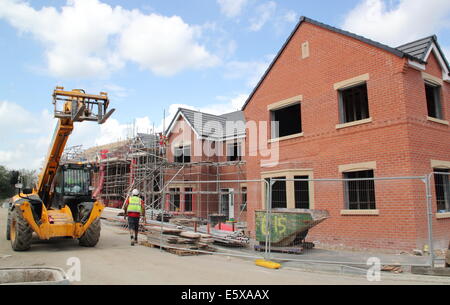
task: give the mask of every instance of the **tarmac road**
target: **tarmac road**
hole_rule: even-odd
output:
[[[422,277],[411,278],[401,275],[394,277],[383,277],[381,282],[368,282],[365,275],[342,275],[330,273],[306,272],[291,268],[284,268],[277,270],[266,269],[254,265],[253,260],[214,255],[186,256],[182,257],[165,252],[158,249],[141,246],[130,246],[128,233],[117,227],[106,225],[102,226],[101,240],[95,248],[89,248],[79,247],[77,240],[67,239],[62,239],[47,241],[35,240],[30,251],[22,252],[14,252],[5,238],[5,229],[7,210],[0,207],[0,267],[48,266],[59,267],[67,271],[70,267],[67,263],[68,258],[75,257],[80,258],[81,266],[81,282],[73,282],[84,284],[191,284],[243,285],[252,284],[256,285],[273,284],[293,285],[316,284],[346,284],[350,285],[361,284],[436,284],[436,280],[429,282],[430,278]]]

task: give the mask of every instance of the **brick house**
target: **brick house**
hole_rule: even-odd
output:
[[[379,177],[422,176],[435,171],[450,172],[450,81],[449,66],[434,35],[396,48],[390,47],[339,29],[302,17],[242,108],[246,121],[268,121],[269,145],[278,145],[279,159],[275,165],[265,166],[262,157],[245,155],[247,179],[280,178],[375,178]],[[409,250],[423,247],[427,242],[426,197],[424,183],[413,180],[367,183],[369,189],[362,189],[360,184],[342,183],[328,186],[324,183],[310,182],[279,181],[275,183],[273,203],[275,207],[324,209],[329,211],[331,218],[310,231],[310,239],[326,243],[362,248],[380,248]],[[450,238],[450,191],[447,175],[445,182],[432,187],[434,241],[437,247],[446,247]],[[260,187],[248,190],[248,229],[255,234],[254,210],[264,209],[263,191]],[[246,151],[252,150],[247,140]]]
[[[206,218],[212,215],[223,215],[225,220],[232,219],[236,221],[246,221],[246,184],[238,182],[219,182],[227,180],[241,181],[246,179],[246,171],[245,162],[242,158],[241,148],[245,140],[245,122],[242,110],[218,116],[182,108],[179,108],[166,131],[167,143],[166,157],[169,165],[165,170],[164,180],[168,183],[164,207],[173,214],[191,215]],[[176,183],[181,181],[189,181],[193,183]],[[203,183],[208,180],[212,183]]]

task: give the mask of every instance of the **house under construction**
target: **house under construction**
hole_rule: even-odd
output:
[[[165,133],[139,133],[127,140],[88,149],[83,152],[84,159],[96,165],[93,180],[95,188],[94,196],[110,207],[122,207],[132,189],[138,189],[149,210],[162,211],[173,216],[180,215],[203,218],[215,217],[225,220],[246,221],[246,185],[238,182],[246,179],[245,164],[241,157],[241,140],[245,135],[245,128],[234,129],[232,136],[224,134],[226,121],[243,122],[243,114],[239,112],[217,116],[180,108]],[[217,127],[221,134],[200,135],[195,126],[202,126],[208,124]],[[196,154],[198,147],[205,146],[205,141],[215,151],[209,156],[203,150]],[[195,121],[201,119],[201,124]],[[231,183],[225,181],[237,181]]]

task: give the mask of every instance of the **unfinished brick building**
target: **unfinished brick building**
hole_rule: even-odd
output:
[[[422,176],[435,171],[450,172],[450,85],[449,66],[434,35],[399,47],[393,48],[307,18],[303,16],[242,108],[246,121],[270,121],[268,133],[272,135],[268,145],[279,145],[279,161],[266,167],[261,156],[245,156],[248,179],[277,178],[356,178],[414,176]],[[348,196],[348,183],[327,187],[317,182],[299,182],[287,181],[274,184],[274,207],[325,209],[330,212],[331,218],[310,231],[310,239],[326,243],[365,248],[413,249],[427,245],[427,227],[425,189],[421,181],[386,182],[371,184],[371,190],[361,190],[354,184],[353,196]],[[436,183],[432,190],[434,240],[439,248],[447,246],[450,235],[450,189],[446,175],[442,183]],[[248,222],[250,231],[255,232],[254,211],[265,207],[263,193],[260,187],[248,191]],[[274,122],[279,122],[277,131]],[[250,150],[248,141],[246,151]]]
[[[246,172],[245,163],[241,156],[241,147],[245,139],[245,123],[242,111],[238,111],[218,116],[182,108],[180,108],[172,120],[166,132],[167,142],[167,148],[166,155],[168,163],[164,170],[165,192],[165,209],[173,214],[191,215],[206,218],[212,215],[221,215],[227,220],[246,221],[246,184],[238,182],[246,179]],[[237,182],[226,182],[231,180]],[[191,181],[185,184],[184,181]]]

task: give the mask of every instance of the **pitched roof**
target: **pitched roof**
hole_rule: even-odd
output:
[[[165,133],[167,135],[170,133],[173,127],[180,116],[184,118],[194,131],[199,138],[208,138],[214,140],[222,140],[244,136],[245,136],[245,119],[242,111],[237,111],[221,115],[216,115],[180,107],[171,122]]]
[[[412,49],[408,48],[409,44],[402,46],[398,48],[393,48],[384,44],[377,42],[356,34],[322,23],[306,17],[302,16],[294,29],[283,45],[282,47],[273,60],[254,89],[251,93],[246,101],[243,106],[241,110],[244,110],[247,105],[262,83],[265,78],[284,50],[287,46],[294,35],[302,24],[306,22],[331,31],[340,34],[350,37],[362,42],[386,51],[400,57],[405,57],[411,60],[419,62],[421,65],[426,63],[423,58],[416,57],[422,53],[416,53],[416,51],[420,51],[420,48],[416,49]],[[439,47],[435,36],[431,36],[440,52],[443,54]],[[414,47],[419,47],[419,43],[418,45]],[[445,61],[445,57],[443,56],[443,57]]]
[[[436,39],[436,36],[428,36],[430,37],[423,38],[413,42],[408,43],[398,47],[396,48],[403,52],[407,53],[416,58],[423,61],[425,60],[425,57],[434,40]]]
[[[416,41],[411,42],[398,47],[396,48],[413,56],[422,62],[426,62],[428,58],[426,56],[430,54],[430,50],[434,47],[436,48],[439,55],[443,62],[442,65],[445,65],[447,71],[450,71],[450,66],[437,40],[437,35],[433,35],[428,37],[420,39]]]

